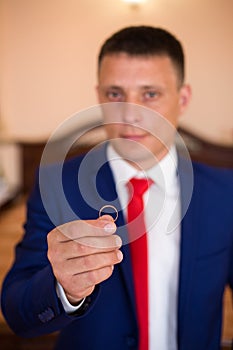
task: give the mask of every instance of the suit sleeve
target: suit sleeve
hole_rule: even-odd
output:
[[[50,333],[59,330],[75,320],[75,317],[67,315],[56,293],[56,283],[51,266],[47,257],[47,235],[54,227],[45,210],[40,195],[38,182],[28,201],[27,220],[25,226],[25,232],[21,242],[17,244],[15,251],[15,260],[3,283],[2,292],[2,311],[7,322],[14,332],[21,336],[28,337],[32,337]],[[90,306],[98,293],[97,288],[88,304]]]

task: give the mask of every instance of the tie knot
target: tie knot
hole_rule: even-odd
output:
[[[131,178],[129,181],[133,188],[133,194],[135,195],[142,196],[146,191],[152,183],[152,180],[147,178]]]

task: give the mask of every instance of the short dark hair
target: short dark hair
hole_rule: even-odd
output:
[[[184,80],[184,52],[181,43],[170,33],[164,29],[148,26],[131,26],[122,29],[115,33],[104,42],[100,50],[98,58],[98,66],[100,69],[100,65],[104,56],[119,53],[125,53],[131,56],[141,56],[164,55],[169,56],[176,68],[181,84]]]

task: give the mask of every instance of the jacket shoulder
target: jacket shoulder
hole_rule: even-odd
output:
[[[203,182],[208,183],[213,186],[228,188],[232,193],[233,191],[233,169],[229,168],[227,168],[215,167],[196,162],[192,162],[194,178],[199,179]]]

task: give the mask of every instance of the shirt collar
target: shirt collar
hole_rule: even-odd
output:
[[[178,161],[175,146],[172,146],[166,156],[157,164],[151,168],[146,171],[140,171],[136,169],[127,162],[118,154],[110,143],[109,144],[107,150],[107,158],[109,162],[117,185],[124,184],[128,182],[132,177],[137,177],[139,178],[148,177],[153,180],[154,183],[164,190],[169,191],[177,181],[177,165]]]

